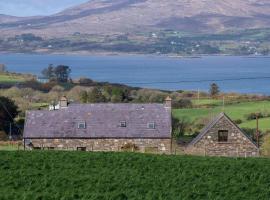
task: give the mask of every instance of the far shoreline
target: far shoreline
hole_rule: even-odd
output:
[[[114,57],[123,56],[129,56],[134,57],[138,56],[149,57],[160,57],[178,59],[199,59],[205,57],[233,57],[254,58],[270,58],[270,55],[241,55],[221,54],[200,54],[188,55],[168,54],[153,54],[133,53],[113,52],[92,52],[86,51],[66,52],[20,52],[0,51],[0,55],[36,55],[40,56],[44,55],[69,56],[80,56],[84,57],[97,56],[101,56],[99,57],[106,56]]]

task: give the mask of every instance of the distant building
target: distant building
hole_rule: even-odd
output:
[[[37,81],[40,83],[44,83],[42,84],[46,83],[49,83],[50,81],[51,80],[45,77],[37,77]]]
[[[169,154],[171,150],[171,99],[167,98],[164,104],[99,104],[68,104],[67,98],[63,97],[59,103],[59,110],[55,109],[52,111],[28,111],[26,115],[26,119],[23,138],[24,138],[24,144],[26,148],[39,149],[74,150],[93,151],[132,151],[143,152],[162,153]]]
[[[201,155],[213,156],[246,157],[259,156],[259,149],[257,145],[224,113],[222,113],[219,115],[203,129],[199,135],[190,143],[186,149],[186,154]]]

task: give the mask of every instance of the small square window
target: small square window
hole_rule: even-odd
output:
[[[126,121],[121,121],[120,123],[120,127],[124,127],[123,128],[127,127]]]
[[[218,142],[228,142],[228,130],[219,130],[218,133]]]
[[[86,151],[86,147],[77,147],[77,151]]]
[[[154,122],[150,122],[152,123],[148,123],[147,127],[149,128],[147,129],[155,129],[156,126]]]
[[[78,129],[86,129],[86,123],[84,122],[79,122],[78,125]]]

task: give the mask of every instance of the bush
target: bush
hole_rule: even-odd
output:
[[[236,119],[235,121],[234,119],[234,123],[238,124],[238,125],[243,123],[244,122],[240,119]]]
[[[173,137],[177,139],[178,139],[183,136],[184,136],[186,132],[187,132],[191,125],[191,123],[185,118],[177,118],[173,117],[172,120],[172,129]]]
[[[180,100],[173,101],[173,108],[177,109],[178,108],[192,108],[192,104],[191,100],[187,99],[178,99]]]
[[[258,118],[264,118],[264,115],[261,113],[251,113],[247,115],[246,114],[246,119],[249,120],[255,120],[257,117],[258,115]]]

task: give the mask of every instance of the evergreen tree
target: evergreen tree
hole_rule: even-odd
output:
[[[212,98],[213,97],[217,97],[215,96],[219,95],[220,92],[219,87],[216,83],[212,83],[210,86],[210,88],[209,92]]]

